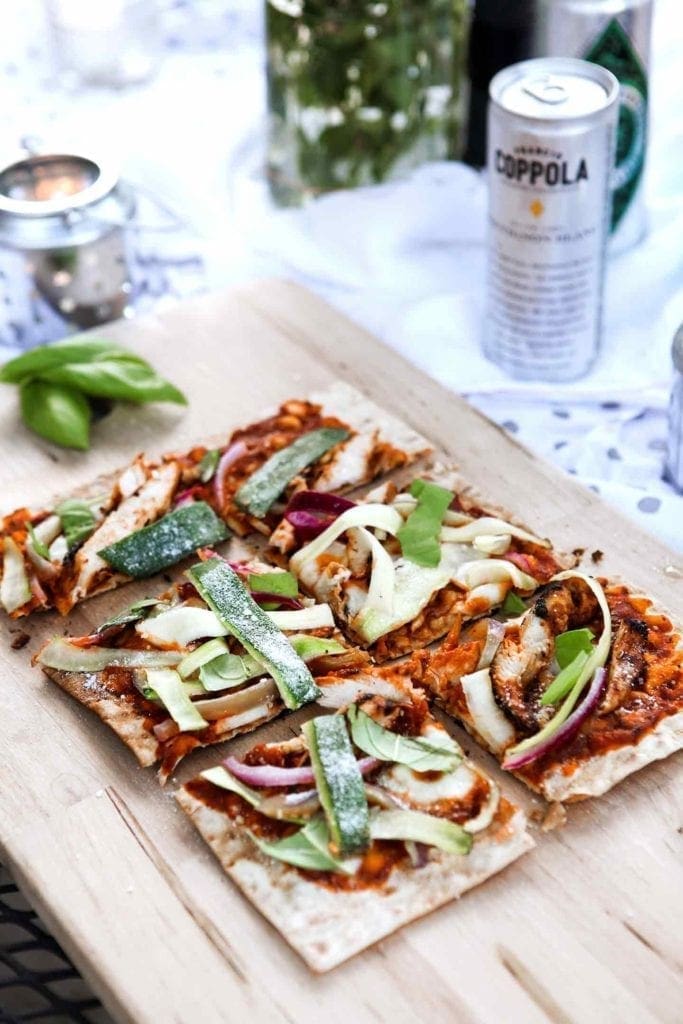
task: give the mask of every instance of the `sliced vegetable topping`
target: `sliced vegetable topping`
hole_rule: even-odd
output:
[[[569,741],[598,701],[604,682],[604,672],[601,671],[608,658],[611,639],[611,614],[602,586],[592,577],[572,569],[554,576],[554,581],[572,578],[582,579],[595,595],[603,615],[603,627],[600,637],[581,667],[575,682],[556,714],[537,734],[524,740],[508,750],[502,768],[509,770],[515,770]],[[590,688],[576,714],[571,714],[589,679],[592,680]],[[562,728],[571,716],[571,727]],[[554,738],[559,734],[559,739]]]
[[[249,656],[242,657],[236,654],[226,653],[215,658],[201,667],[199,671],[199,677],[202,684],[207,691],[218,691],[236,688],[249,679],[264,674],[265,670],[261,664]]]
[[[596,670],[585,697],[579,706],[572,710],[573,706],[570,702],[575,693],[581,692],[574,688],[560,710],[548,725],[555,727],[550,731],[543,730],[535,737],[533,746],[522,749],[522,743],[508,752],[502,766],[506,770],[515,771],[545,755],[561,748],[572,740],[588,717],[595,711],[601,700],[607,677],[606,670],[601,667]]]
[[[333,715],[314,718],[303,724],[302,730],[307,741],[317,788],[334,845],[341,855],[346,855],[367,847],[369,839],[368,808],[361,771],[354,755],[344,717]]]
[[[65,638],[55,638],[48,643],[37,656],[37,662],[46,667],[69,672],[97,672],[109,666],[120,666],[134,668],[159,668],[178,664],[181,658],[180,654],[170,651],[132,650],[122,648],[107,648],[99,646],[85,648],[69,643]]]
[[[215,473],[220,456],[220,449],[214,449],[206,451],[199,464],[199,478],[203,484],[211,480]]]
[[[336,640],[332,639],[325,639],[318,637],[305,634],[296,634],[288,637],[288,640],[298,655],[305,661],[310,661],[319,657],[341,653],[345,653],[347,650],[343,644]]]
[[[274,678],[283,701],[288,708],[296,708],[320,696],[321,692],[305,664],[267,614],[255,603],[239,578],[227,563],[216,557],[190,568],[188,575],[203,598],[227,630],[239,640],[248,652],[261,663]],[[279,613],[291,615],[299,613]]]
[[[370,834],[372,839],[394,839],[421,842],[438,848],[449,854],[468,854],[473,842],[472,835],[461,826],[447,819],[436,817],[422,812],[410,810],[373,810],[370,816]]]
[[[315,629],[333,627],[334,621],[330,607],[326,604],[320,604],[306,607],[297,610],[271,611],[266,612],[270,621],[280,629]]]
[[[479,536],[511,536],[549,549],[551,545],[549,540],[540,538],[512,524],[498,518],[487,516],[480,516],[458,527],[444,526],[441,531],[440,540],[454,543],[471,543]]]
[[[473,673],[463,675],[460,681],[470,715],[477,732],[492,751],[499,752],[505,749],[515,739],[515,730],[495,700],[492,687],[489,668],[483,668]]]
[[[285,571],[258,574],[254,573],[249,573],[247,582],[250,590],[252,591],[293,598],[298,594],[298,583],[293,574]]]
[[[88,538],[93,531],[97,522],[97,517],[91,503],[77,499],[66,499],[55,510],[60,520],[67,544],[70,551]]]
[[[290,565],[295,574],[299,573],[303,564],[307,561],[316,558],[321,554],[348,529],[358,527],[367,527],[383,530],[393,535],[397,534],[403,523],[403,519],[397,510],[389,506],[377,503],[369,503],[362,505],[358,505],[344,512],[314,540],[292,556]]]
[[[504,614],[512,616],[517,616],[523,614],[526,610],[526,606],[520,597],[510,590],[507,595],[501,609]]]
[[[223,763],[231,774],[242,781],[251,785],[272,788],[286,787],[294,785],[313,785],[317,780],[312,766],[293,767],[289,768],[271,765],[249,765],[230,755]],[[363,775],[377,767],[377,759],[373,757],[367,757],[356,762],[359,772]]]
[[[95,631],[98,635],[115,626],[121,626],[135,623],[145,618],[150,612],[153,607],[156,607],[164,603],[152,598],[140,600],[131,605],[128,609],[121,613],[108,619],[97,627]]]
[[[579,653],[592,654],[595,642],[595,637],[589,628],[580,628],[560,634],[555,638],[555,657],[560,667],[564,669],[574,661]]]
[[[192,675],[204,665],[210,662],[221,655],[228,653],[228,648],[226,642],[221,638],[214,638],[206,642],[185,656],[180,662],[178,667],[178,671],[182,678],[187,678]]]
[[[308,541],[318,536],[338,516],[348,509],[354,507],[355,503],[348,499],[331,493],[304,490],[295,492],[288,504],[283,517],[295,530],[297,542]]]
[[[147,669],[146,673],[148,685],[152,689],[182,732],[205,729],[208,723],[201,715],[196,705],[192,703],[184,687],[183,682],[177,671],[170,669]]]
[[[299,437],[289,446],[276,452],[240,487],[235,496],[236,503],[245,511],[258,518],[265,516],[271,507],[285,489],[290,481],[309,465],[316,461],[329,450],[349,437],[349,433],[346,429],[329,427],[314,430]]]
[[[351,726],[351,734],[354,744],[366,753],[381,760],[403,764],[418,772],[439,771],[448,772],[453,770],[462,759],[462,755],[455,741],[445,732],[434,730],[428,738],[402,736],[382,727],[362,710],[352,704],[347,713]]]
[[[404,557],[418,565],[425,567],[438,567],[441,556],[439,537],[444,515],[454,497],[453,493],[433,483],[418,479],[410,486],[410,494],[417,498],[417,505],[410,513],[406,521],[397,534]]]
[[[104,548],[99,553],[115,570],[135,578],[144,578],[175,564],[194,552],[197,548],[223,541],[228,535],[228,529],[206,502],[198,501],[178,507],[155,522]]]
[[[312,790],[301,793],[279,794],[273,797],[264,796],[256,790],[245,784],[223,767],[218,766],[201,772],[201,776],[213,784],[228,791],[236,793],[262,814],[275,819],[303,823],[310,814],[319,810],[320,806],[316,791]]]
[[[318,817],[294,834],[276,842],[266,842],[252,834],[253,841],[264,854],[294,866],[309,870],[348,873],[350,869],[346,867],[329,852],[329,838],[324,818]]]
[[[3,540],[3,557],[2,578],[0,582],[0,602],[8,613],[15,611],[31,600],[31,589],[22,554],[12,537],[5,536]]]
[[[41,557],[49,561],[50,559],[50,552],[48,547],[37,535],[31,523],[27,523],[27,528],[31,544],[35,552]]]
[[[568,694],[575,684],[589,656],[585,651],[579,651],[573,661],[564,666],[541,697],[541,705],[546,706],[556,703]]]

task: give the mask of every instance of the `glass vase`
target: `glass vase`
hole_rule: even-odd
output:
[[[463,90],[468,0],[336,0],[266,0],[266,24],[268,59],[268,173],[271,192],[278,205],[293,205],[330,190],[382,182],[403,175],[425,161],[458,158],[462,152]]]

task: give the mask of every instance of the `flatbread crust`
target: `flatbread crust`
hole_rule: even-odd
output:
[[[158,774],[160,783],[164,784],[180,758],[173,764],[164,764],[162,746],[145,724],[145,718],[128,702],[119,699],[98,682],[98,673],[68,672],[41,666],[42,671],[54,682],[86,708],[96,714],[124,743],[133,753],[141,767],[150,767],[162,761]],[[227,727],[213,743],[228,741],[235,736],[252,731],[263,724],[280,715],[285,706],[278,700],[270,704],[268,712],[256,719],[233,729]],[[197,746],[208,745],[200,742]]]
[[[651,728],[642,734],[636,742],[623,744],[591,757],[575,760],[571,763],[562,763],[562,751],[558,751],[557,763],[548,768],[539,778],[529,778],[523,770],[511,773],[550,802],[574,802],[603,795],[625,778],[651,763],[666,758],[683,748],[683,706],[680,711],[664,716]],[[672,622],[673,631],[683,637],[683,630],[666,609],[618,575],[609,575],[609,587],[625,587],[633,600],[644,599],[651,603],[645,613],[649,616],[663,616]],[[457,713],[448,707],[448,702],[431,690],[436,703],[463,725],[479,746],[490,751],[500,761],[500,754],[491,748],[476,730],[468,717]],[[678,647],[683,653],[683,638]]]
[[[571,774],[566,774],[561,765],[549,771],[535,788],[550,802],[559,801],[571,802],[602,795],[623,779],[652,762],[663,759],[683,748],[683,711],[663,719],[636,744],[620,747],[598,756],[594,756],[578,764]]]
[[[307,879],[297,870],[263,855],[246,835],[225,815],[208,807],[183,788],[176,793],[176,799],[215,854],[224,870],[263,915],[268,919],[315,972],[328,971],[399,928],[456,898],[498,872],[535,845],[526,831],[526,820],[522,811],[516,811],[497,837],[487,834],[478,835],[468,856],[456,856],[434,851],[428,864],[419,869],[396,868],[383,888],[366,888],[355,891],[334,891]]]

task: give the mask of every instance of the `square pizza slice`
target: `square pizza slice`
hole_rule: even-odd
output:
[[[523,812],[504,797],[493,780],[467,759],[458,744],[431,715],[425,696],[412,686],[410,663],[319,679],[323,693],[318,702],[336,711],[309,719],[292,740],[256,744],[241,760],[231,757],[184,785],[176,797],[231,878],[314,971],[327,971],[400,927],[467,892],[532,848]]]
[[[378,662],[419,649],[446,635],[456,621],[474,619],[490,612],[518,594],[529,594],[571,561],[553,551],[549,541],[536,536],[503,510],[489,506],[453,472],[442,472],[413,480],[411,486],[399,492],[394,482],[383,484],[358,504],[341,497],[304,491],[296,493],[271,539],[272,556],[284,559],[305,590],[331,606],[342,630],[356,643],[370,650]]]
[[[299,707],[320,693],[313,679],[334,667],[362,666],[370,662],[367,653],[351,648],[335,627],[329,607],[298,596],[295,577],[254,560],[231,564],[212,556],[189,571],[189,578],[158,598],[143,599],[102,624],[91,636],[51,639],[34,658],[49,678],[101,718],[133,752],[143,767],[159,764],[159,778],[163,784],[181,759],[193,750],[250,731],[289,708]],[[225,604],[216,588],[231,588]]]
[[[123,470],[105,477],[44,509],[21,508],[4,517],[0,525],[0,606],[15,619],[38,609],[56,608],[62,615],[87,598],[137,578],[145,578],[180,561],[202,546],[220,543],[231,529],[240,535],[256,532],[267,535],[280,518],[288,495],[303,487],[344,490],[363,485],[430,452],[426,440],[347,386],[338,384],[309,400],[290,399],[264,419],[237,430],[226,439],[156,458],[139,455]]]
[[[651,762],[668,756],[683,746],[683,637],[668,617],[647,598],[618,580],[598,579],[574,570],[558,574],[532,598],[527,609],[504,620],[492,616],[461,630],[459,623],[432,658],[422,680],[440,705],[462,723],[509,770],[550,801],[576,800],[605,793],[621,779]]]

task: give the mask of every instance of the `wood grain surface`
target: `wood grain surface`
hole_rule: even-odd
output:
[[[107,728],[29,666],[30,658],[46,636],[83,632],[134,597],[163,589],[159,579],[93,599],[66,621],[50,614],[2,629],[0,837],[3,859],[116,1019],[141,1024],[325,1023],[554,1024],[680,1022],[682,1010],[681,756],[653,765],[621,784],[603,799],[571,806],[566,827],[536,835],[538,848],[485,886],[409,927],[324,977],[314,976],[225,877],[172,798],[173,784],[161,791],[153,771],[142,770]],[[190,395],[188,409],[119,407],[96,426],[89,454],[69,453],[39,441],[20,426],[12,389],[0,394],[0,430],[6,439],[0,469],[1,509],[39,504],[125,462],[138,450],[164,451],[237,426],[277,402],[343,378],[416,427],[485,491],[565,549],[603,550],[601,570],[618,573],[649,592],[683,621],[683,560],[570,478],[538,459],[453,394],[436,384],[311,294],[287,282],[270,281],[185,304],[154,318],[107,327],[106,334],[136,348]],[[216,750],[191,757],[173,780],[180,783],[216,759]],[[508,777],[506,789],[533,811],[542,805]],[[10,641],[25,630],[32,638],[23,650],[10,650]],[[276,736],[290,728],[292,719],[265,728]],[[493,774],[501,777],[490,758],[480,755]]]

